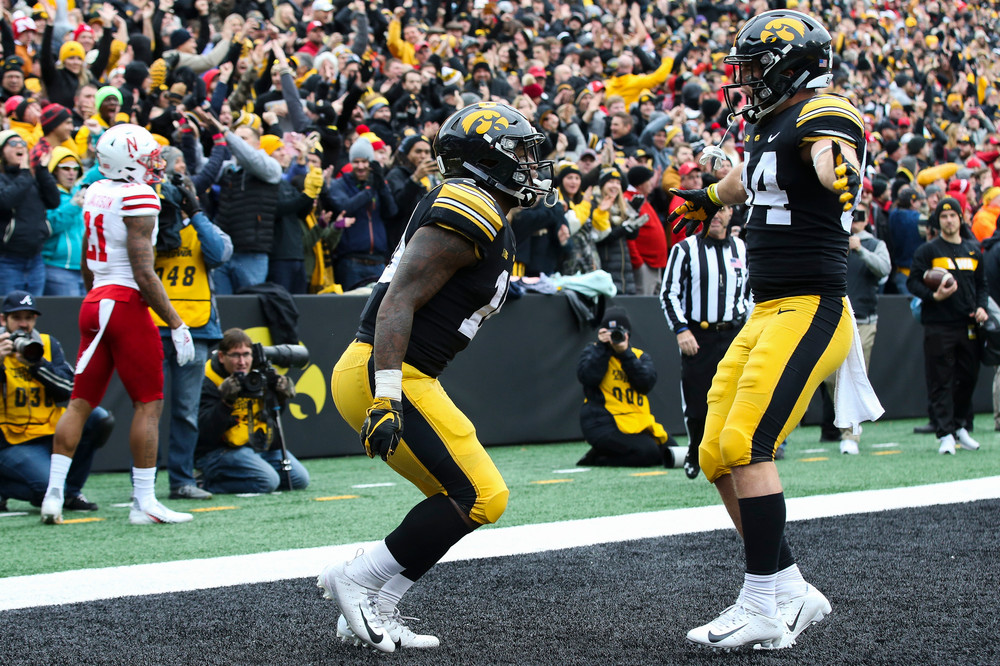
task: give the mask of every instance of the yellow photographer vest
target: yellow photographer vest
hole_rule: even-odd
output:
[[[14,354],[9,354],[4,361],[5,384],[3,398],[4,402],[0,411],[0,427],[7,442],[12,445],[21,444],[40,437],[53,435],[59,419],[66,409],[57,405],[48,394],[44,385],[30,374],[30,366],[18,361]],[[40,334],[44,347],[44,359],[51,361],[52,352],[51,339],[48,334]]]
[[[209,320],[211,312],[211,292],[199,238],[193,225],[189,224],[180,231],[181,243],[179,247],[167,252],[157,254],[154,264],[154,269],[161,280],[171,303],[183,321],[192,329],[205,325]],[[168,326],[151,308],[150,313],[155,324],[160,327]]]
[[[249,431],[248,424],[252,420],[254,433],[262,432],[269,447],[273,440],[274,434],[267,426],[265,404],[263,398],[256,398],[238,397],[232,409],[232,414],[237,423],[224,432],[223,438],[229,446],[238,447],[248,444],[249,440]],[[206,363],[206,376],[218,387],[225,379],[212,368],[212,362],[211,357]]]
[[[666,431],[655,419],[651,413],[648,397],[632,388],[618,358],[612,356],[609,360],[607,371],[599,386],[604,396],[604,407],[613,417],[619,430],[624,433],[633,434],[648,432],[662,444],[666,442],[668,438]],[[632,346],[632,350],[638,358],[644,353],[639,349]]]

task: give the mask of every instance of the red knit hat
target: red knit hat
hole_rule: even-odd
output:
[[[70,111],[58,103],[52,103],[47,105],[42,109],[39,122],[42,128],[43,134],[48,134],[71,117]]]

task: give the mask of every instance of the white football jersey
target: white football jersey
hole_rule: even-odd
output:
[[[138,290],[127,251],[127,229],[124,221],[125,217],[152,216],[157,219],[161,208],[159,198],[153,188],[144,184],[125,183],[106,179],[97,181],[90,185],[85,196],[83,211],[86,229],[87,265],[94,277],[93,286],[120,285]],[[158,227],[155,223],[150,241],[155,244]]]

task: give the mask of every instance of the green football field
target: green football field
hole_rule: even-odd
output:
[[[128,474],[93,474],[83,491],[101,507],[96,513],[65,513],[66,523],[60,526],[41,526],[37,507],[11,499],[8,514],[0,514],[0,542],[5,543],[4,577],[68,570],[202,558],[342,544],[379,539],[391,530],[421,495],[380,461],[355,456],[303,461],[313,478],[308,490],[249,497],[218,495],[210,501],[166,501],[172,509],[196,512],[194,522],[175,526],[130,526],[127,520],[130,489]],[[691,482],[680,469],[593,468],[585,471],[574,466],[587,445],[575,443],[491,447],[490,452],[511,490],[508,508],[497,526],[511,526],[719,504],[717,494],[702,476]],[[785,460],[777,462],[788,498],[916,485],[1000,475],[1000,434],[993,431],[992,414],[977,415],[975,434],[983,446],[978,452],[959,450],[956,456],[939,456],[934,436],[912,434],[912,428],[924,420],[902,420],[865,425],[860,456],[841,456],[836,443],[819,443],[819,427],[800,427],[791,435]],[[157,492],[164,499],[168,493],[166,473],[159,474]]]

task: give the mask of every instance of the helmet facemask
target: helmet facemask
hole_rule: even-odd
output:
[[[546,140],[542,134],[534,132],[524,136],[502,135],[496,138],[486,137],[492,148],[511,159],[516,165],[510,176],[511,185],[497,180],[494,187],[512,196],[524,207],[529,207],[535,204],[539,196],[549,198],[554,192],[552,185],[554,178],[554,161],[541,160],[537,148]]]
[[[166,162],[161,155],[161,148],[158,147],[146,155],[136,158],[136,163],[145,169],[142,179],[143,182],[151,186],[162,183],[166,166]]]
[[[723,86],[726,101],[730,112],[736,115],[737,92],[743,94],[742,87],[750,88],[750,97],[739,113],[751,122],[758,122],[799,90],[810,75],[808,71],[793,72],[789,70],[788,64],[778,55],[769,51],[746,56],[732,53],[724,59],[724,63],[733,66],[734,83]]]

